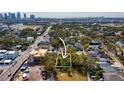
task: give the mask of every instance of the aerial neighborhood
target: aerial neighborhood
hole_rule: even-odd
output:
[[[0,13],[0,81],[123,81],[124,79],[124,18],[117,18],[97,17],[75,18],[38,18],[32,14],[28,17],[25,12],[24,14],[19,12],[15,13],[9,13]]]

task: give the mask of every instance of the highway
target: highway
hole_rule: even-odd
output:
[[[28,50],[26,50],[23,52],[22,52],[20,56],[19,56],[15,59],[16,63],[15,65],[10,65],[10,67],[6,69],[3,73],[0,74],[0,81],[10,81],[13,77],[13,76],[18,70],[25,61],[26,60],[28,59],[30,53],[33,49],[37,48],[37,44],[42,40],[40,39],[44,37],[43,36],[47,35],[50,30],[52,27],[53,26],[49,26],[44,33],[40,36],[38,36],[35,42],[26,49]]]

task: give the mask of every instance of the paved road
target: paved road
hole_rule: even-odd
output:
[[[25,61],[26,60],[28,59],[29,55],[29,54],[33,49],[37,48],[37,44],[42,40],[40,39],[44,37],[43,36],[47,35],[50,30],[52,26],[49,26],[47,29],[41,36],[37,37],[36,41],[31,45],[28,47],[26,51],[22,52],[20,56],[15,59],[17,63],[14,65],[12,65],[1,74],[0,75],[0,81],[7,81],[11,80],[11,79],[16,72],[19,68]],[[11,76],[10,74],[11,72]]]
[[[124,66],[122,64],[115,56],[115,55],[110,52],[106,53],[114,60],[116,66],[119,67],[124,70]]]
[[[124,67],[122,63],[117,59],[115,55],[108,51],[107,47],[103,44],[102,45],[103,47],[106,51],[107,55],[109,55],[113,60],[115,62],[114,65],[124,70]]]

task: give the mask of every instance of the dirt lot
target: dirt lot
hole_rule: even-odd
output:
[[[32,81],[41,81],[42,79],[41,75],[40,74],[41,72],[39,68],[41,67],[38,66],[32,66],[34,67],[30,67],[29,80]]]
[[[82,75],[77,72],[72,73],[72,76],[69,76],[68,73],[66,73],[58,72],[57,77],[59,81],[87,81],[87,77]]]

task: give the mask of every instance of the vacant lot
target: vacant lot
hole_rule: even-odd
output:
[[[34,67],[30,67],[29,80],[30,81],[41,81],[42,79],[41,75],[40,74],[41,70],[40,69],[39,70],[40,66],[32,66]]]
[[[68,73],[64,73],[60,72],[57,73],[57,79],[60,81],[87,81],[87,76],[84,76],[75,71],[76,72],[72,73],[72,76],[69,76]]]

